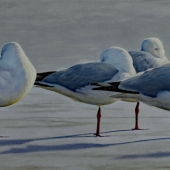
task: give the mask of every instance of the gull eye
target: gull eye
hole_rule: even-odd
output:
[[[159,48],[156,48],[153,50],[158,51]]]
[[[1,52],[0,57],[0,59],[2,59],[4,54],[5,53]]]
[[[103,62],[107,60],[107,58],[103,58],[102,61]]]

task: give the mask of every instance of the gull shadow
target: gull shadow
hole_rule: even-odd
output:
[[[115,143],[105,144],[87,143],[79,143],[69,144],[51,145],[29,145],[24,148],[12,148],[8,150],[1,152],[0,153],[1,154],[15,154],[26,153],[41,152],[58,151],[63,151],[78,150],[94,148],[102,148],[111,146],[124,145],[136,143],[148,142],[155,141],[170,140],[170,138],[157,138],[155,139],[149,139],[132,141]],[[142,157],[151,157],[151,156],[155,158],[157,156],[161,157],[170,156],[170,152],[163,153],[162,151],[162,154],[158,153],[160,154],[155,153],[155,154],[137,155],[127,155],[120,157],[117,158],[120,159],[125,159],[129,158],[130,159]]]
[[[94,139],[95,135],[94,137],[93,133],[86,133],[82,134],[68,135],[63,136],[51,137],[44,138],[40,138],[24,139],[12,139],[4,140],[6,139],[0,140],[0,146],[16,145],[21,145],[26,143],[35,141],[48,140],[56,139],[71,138],[78,138],[93,137]],[[113,131],[101,132],[101,134],[113,133],[118,132],[131,131],[133,130],[117,130]]]
[[[117,159],[132,159],[147,158],[159,158],[170,157],[170,152],[156,152],[154,153],[144,154],[140,154],[126,155],[117,157]]]
[[[133,131],[132,129],[127,129],[123,130],[117,130],[104,132],[101,132],[101,134],[106,133],[111,133],[120,132]]]

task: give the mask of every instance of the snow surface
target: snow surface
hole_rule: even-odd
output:
[[[1,108],[0,121],[0,135],[8,136],[4,138],[0,138],[0,169],[5,170],[85,170],[106,170],[127,169],[131,170],[150,169],[170,169],[170,112],[141,104],[141,111],[139,115],[139,124],[140,128],[147,128],[150,130],[134,131],[130,130],[134,127],[134,108],[137,103],[118,102],[114,104],[102,107],[101,131],[103,135],[109,135],[109,137],[94,137],[96,126],[96,117],[97,107],[76,102],[59,94],[34,87],[29,94],[21,102],[5,108]],[[170,2],[166,0],[159,1],[155,0],[135,1],[131,0],[127,1],[121,0],[89,0],[85,1],[75,0],[31,0],[27,1],[21,0],[0,0],[0,46],[11,41],[15,41],[19,43],[36,68],[38,72],[65,68],[79,62],[91,60],[98,60],[101,53],[107,48],[111,46],[119,46],[128,50],[140,50],[141,41],[148,37],[158,37],[163,43],[165,48],[166,56],[169,57],[170,50],[169,46],[170,42],[169,31]]]

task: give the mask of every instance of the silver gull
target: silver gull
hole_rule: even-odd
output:
[[[35,84],[39,87],[59,93],[71,98],[76,101],[77,101],[98,106],[99,108],[97,114],[97,129],[95,135],[100,137],[100,130],[101,106],[113,103],[119,100],[119,99],[110,98],[110,92],[103,92],[93,91],[92,88],[95,87],[89,84],[96,82],[104,83],[112,81],[119,81],[125,78],[132,76],[136,74],[136,72],[133,66],[132,58],[131,57],[126,50],[118,47],[112,47],[106,50],[107,55],[104,56],[104,59],[101,58],[101,60],[105,60],[105,62],[92,62],[80,64],[75,65],[67,69],[49,72],[42,73],[38,73],[36,78]],[[112,57],[116,55],[118,57]]]

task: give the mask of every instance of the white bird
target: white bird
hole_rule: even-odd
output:
[[[110,104],[115,102],[119,99],[110,98],[110,92],[99,92],[91,90],[94,86],[90,83],[100,82],[102,85],[110,81],[119,81],[123,79],[136,74],[136,72],[133,66],[132,58],[131,57],[126,50],[118,47],[112,47],[106,50],[107,55],[105,55],[103,59],[101,55],[101,60],[103,60],[105,60],[105,63],[99,62],[92,62],[80,64],[75,65],[67,69],[49,72],[41,73],[37,73],[37,78],[35,84],[39,87],[59,93],[71,98],[74,100],[85,103],[95,105],[99,107],[97,115],[97,129],[95,135],[100,137],[100,122],[101,112],[100,107],[104,105]],[[118,57],[112,57],[116,55]]]
[[[117,94],[113,95],[111,92],[111,98],[115,98],[133,99],[141,101],[149,105],[157,107],[166,110],[170,110],[170,65],[169,63],[160,67],[149,70],[145,72],[141,75],[137,76],[118,82],[108,83],[111,85],[110,86],[94,88],[94,90],[101,90],[115,92],[119,92],[120,94],[115,93]]]
[[[129,53],[131,56],[133,61],[133,65],[135,69],[136,73],[141,73],[144,71],[149,70],[147,69],[158,67],[164,64],[169,62],[169,61],[165,55],[165,54],[162,42],[157,38],[153,37],[143,40],[141,47],[141,51],[129,51]],[[139,102],[133,99],[120,99],[123,101],[133,102],[137,102],[135,109],[135,128],[132,130],[141,130],[139,127],[138,122],[139,106]],[[105,62],[105,56],[107,53],[107,49],[103,54],[102,52],[101,62]],[[116,55],[112,57],[117,57]],[[124,65],[123,61],[122,62]]]
[[[137,73],[145,71],[151,68],[155,68],[163,65],[164,64],[169,63],[169,61],[165,55],[165,53],[164,48],[162,43],[159,39],[155,37],[150,37],[152,38],[148,38],[144,39],[141,45],[141,51],[129,51],[129,53],[131,56],[133,60],[133,65]],[[135,110],[135,118],[136,122],[135,123],[135,128],[132,130],[141,130],[138,125],[138,119],[139,107],[139,103],[138,101]],[[122,99],[122,100],[127,101],[126,99]]]
[[[163,45],[163,43],[159,39],[155,37],[150,37],[152,38],[147,38],[144,40],[143,41],[141,47],[141,51],[145,51],[153,55],[155,58],[158,64],[159,63],[161,65],[166,64],[168,61],[169,63],[169,61],[165,55],[165,51]]]
[[[25,54],[23,50],[19,44],[15,42],[11,42],[3,46],[1,53],[0,60],[0,107],[5,107],[13,104],[19,101],[25,96],[26,96],[32,87],[34,83],[36,76],[36,71],[34,67],[31,63],[30,61]]]
[[[11,42],[3,46],[1,53],[0,60],[0,107],[4,107],[10,105],[19,101],[29,92],[33,85],[36,77],[36,71],[34,67],[31,63],[30,61],[25,54],[23,50],[19,44],[15,42]]]

